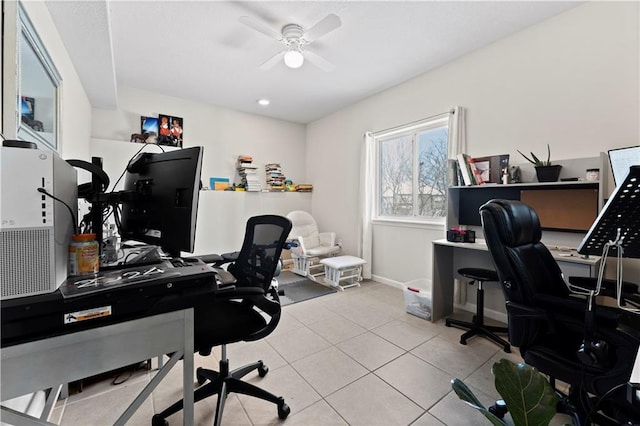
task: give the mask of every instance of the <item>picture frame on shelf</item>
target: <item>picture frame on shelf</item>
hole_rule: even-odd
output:
[[[148,133],[146,134],[158,136],[158,118],[152,117],[141,116],[141,134]]]
[[[179,147],[182,147],[183,137],[183,120],[181,117],[171,116],[163,114],[159,114],[158,144],[163,145]]]

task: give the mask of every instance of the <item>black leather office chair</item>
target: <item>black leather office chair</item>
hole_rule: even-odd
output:
[[[480,208],[484,235],[503,289],[508,315],[509,339],[512,345],[518,347],[525,362],[549,376],[552,385],[559,380],[569,385],[568,395],[563,395],[558,411],[573,415],[575,424],[625,424],[628,420],[635,424],[640,421],[640,408],[632,405],[625,399],[625,385],[629,379],[640,341],[640,334],[637,328],[624,326],[625,315],[619,308],[596,306],[589,317],[585,297],[571,294],[564,282],[561,271],[551,254],[541,241],[541,230],[538,216],[532,208],[518,201],[508,200],[491,200]]]
[[[236,278],[235,287],[228,291],[222,291],[216,299],[205,306],[197,306],[194,313],[195,326],[194,335],[194,348],[202,355],[209,355],[213,347],[221,346],[222,354],[218,372],[199,368],[196,373],[199,384],[207,383],[196,389],[194,397],[195,403],[211,395],[218,394],[214,425],[220,425],[227,395],[232,392],[253,396],[276,404],[279,418],[284,419],[290,414],[290,409],[284,399],[240,379],[250,372],[256,370],[261,378],[268,373],[268,367],[261,361],[229,371],[229,361],[226,356],[226,344],[242,341],[254,341],[263,338],[272,332],[280,321],[281,308],[277,292],[272,286],[272,280],[278,267],[281,252],[292,225],[286,217],[271,215],[251,217],[247,223],[243,245],[236,260],[226,268]],[[179,401],[162,412],[153,416],[152,425],[167,425],[165,418],[183,409],[183,401]]]

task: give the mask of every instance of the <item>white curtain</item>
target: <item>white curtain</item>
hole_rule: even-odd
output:
[[[457,154],[466,153],[466,126],[465,111],[463,107],[456,106],[452,111],[449,117],[448,142],[448,153],[449,163],[453,173],[456,169],[456,164]],[[455,303],[463,305],[467,300],[467,286],[463,284],[458,279],[454,279],[454,299]]]
[[[372,217],[374,209],[375,183],[375,164],[376,166],[374,138],[368,131],[365,135],[361,152],[360,177],[360,217],[361,215],[359,246],[358,248],[359,256],[367,262],[363,267],[362,274],[365,279],[371,279],[372,247]]]
[[[448,130],[448,158],[451,160],[456,160],[456,156],[461,153],[466,153],[466,121],[464,108],[457,106],[453,108],[453,110],[449,117]]]

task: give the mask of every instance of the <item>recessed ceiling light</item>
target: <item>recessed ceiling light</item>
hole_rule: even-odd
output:
[[[264,106],[268,106],[270,103],[271,102],[267,99],[258,99],[257,102],[259,105]]]

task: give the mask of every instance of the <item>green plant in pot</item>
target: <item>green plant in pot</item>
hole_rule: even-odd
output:
[[[541,160],[532,152],[530,153],[531,157],[527,156],[519,150],[518,151],[524,158],[535,166],[536,174],[539,182],[554,182],[558,180],[560,172],[562,165],[552,165],[550,158],[550,148],[547,143],[548,153],[546,161]]]
[[[558,397],[546,377],[533,367],[522,363],[518,364],[506,359],[502,359],[493,365],[492,372],[495,378],[496,391],[501,395],[511,417],[514,426],[547,425],[557,413]],[[504,426],[510,423],[495,415],[493,411],[484,407],[469,388],[460,379],[452,379],[452,388],[460,399],[480,412],[495,426]]]

